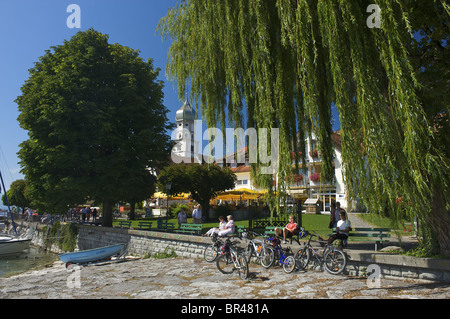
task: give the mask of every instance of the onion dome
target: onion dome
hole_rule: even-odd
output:
[[[196,118],[196,113],[194,109],[191,106],[187,98],[186,99],[186,100],[181,108],[176,112],[176,116],[175,117],[176,121],[194,121]]]

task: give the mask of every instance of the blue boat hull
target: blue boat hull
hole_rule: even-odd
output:
[[[107,259],[115,255],[120,253],[124,248],[126,244],[119,244],[103,247],[93,249],[70,253],[60,254],[59,257],[64,263],[86,263],[103,260]]]

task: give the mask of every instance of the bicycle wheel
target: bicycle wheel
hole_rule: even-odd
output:
[[[295,260],[293,256],[287,256],[283,263],[283,270],[287,273],[291,273],[295,268],[295,264],[296,264]]]
[[[265,268],[269,268],[273,263],[275,258],[275,254],[273,248],[269,246],[263,245],[260,252],[261,256],[260,261],[261,259],[261,265]]]
[[[307,269],[306,268],[310,260],[310,249],[306,246],[305,246],[301,248],[295,253],[294,258],[296,262],[296,268],[299,270]]]
[[[345,269],[347,261],[345,254],[339,249],[334,249],[330,250],[325,254],[324,259],[324,264],[327,271],[332,274],[339,274]]]
[[[249,270],[248,264],[247,261],[246,256],[242,254],[240,254],[237,259],[239,266],[238,270],[239,276],[240,278],[245,280],[246,279],[248,278]]]
[[[220,255],[218,257],[216,263],[218,269],[221,273],[226,274],[230,274],[234,272],[235,268],[234,263],[233,261],[230,253],[226,253],[228,254]]]
[[[214,244],[213,244],[206,247],[204,253],[204,257],[205,261],[210,262],[211,262],[215,261],[218,255],[218,253],[217,249]]]
[[[250,263],[250,260],[253,255],[255,255],[254,250],[254,248],[252,244],[251,243],[245,248],[244,253],[245,258],[246,256],[247,263]]]

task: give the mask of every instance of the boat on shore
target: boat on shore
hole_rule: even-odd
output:
[[[93,249],[74,252],[62,254],[59,254],[59,258],[66,264],[66,267],[68,267],[72,264],[84,264],[103,261],[111,259],[111,257],[118,255],[118,258],[122,257],[126,252],[126,244],[121,243],[121,244],[112,245]]]
[[[18,231],[17,233],[16,225],[14,221],[9,203],[7,194],[3,178],[0,171],[0,179],[2,188],[0,186],[0,190],[3,189],[5,192],[5,198],[11,220],[11,224],[13,228],[15,236],[4,235],[0,235],[0,256],[19,255],[23,251],[29,247],[34,231],[24,237],[19,236]]]
[[[13,256],[18,255],[23,251],[29,248],[31,242],[31,238],[17,238],[4,236],[0,236],[0,256]]]

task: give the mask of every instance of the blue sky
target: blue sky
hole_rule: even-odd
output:
[[[7,189],[12,181],[23,177],[19,172],[20,168],[16,154],[19,150],[19,144],[27,138],[27,132],[20,128],[17,118],[19,114],[15,100],[21,93],[20,88],[29,76],[28,69],[32,68],[34,64],[50,47],[62,44],[64,40],[68,40],[78,31],[92,28],[109,35],[110,43],[118,43],[141,51],[141,56],[145,59],[150,58],[154,59],[154,67],[161,67],[160,78],[165,82],[164,95],[164,104],[172,111],[169,115],[170,120],[174,120],[175,112],[182,104],[172,83],[165,78],[165,68],[169,41],[163,41],[159,35],[155,35],[156,27],[161,17],[165,16],[170,7],[176,6],[176,0],[94,0],[38,0],[0,0],[0,41],[2,49],[0,53],[0,169],[3,175]],[[73,3],[79,5],[81,9],[81,29],[67,28],[66,21],[70,14],[66,12],[67,6]]]
[[[0,53],[0,167],[7,189],[12,181],[23,177],[20,173],[17,155],[20,143],[27,139],[27,132],[21,129],[17,121],[18,113],[17,105],[13,102],[21,93],[20,89],[28,77],[28,69],[32,68],[34,64],[50,47],[62,44],[64,40],[69,40],[77,31],[93,28],[98,31],[109,35],[110,43],[118,43],[141,51],[141,56],[145,59],[150,58],[154,59],[154,67],[161,68],[160,77],[165,83],[164,94],[164,105],[171,111],[168,116],[170,121],[174,121],[176,110],[181,107],[183,101],[178,99],[178,94],[173,85],[165,76],[165,71],[169,41],[163,41],[159,35],[155,35],[156,27],[160,19],[166,15],[168,10],[176,5],[177,0],[68,0],[0,0],[0,41],[2,49]],[[67,27],[66,21],[70,14],[65,11],[71,3],[81,6],[81,29],[71,29]]]

